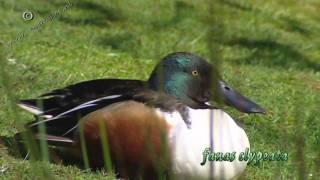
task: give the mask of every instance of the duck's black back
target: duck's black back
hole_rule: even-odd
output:
[[[96,80],[86,81],[71,85],[64,88],[54,90],[48,93],[41,95],[38,99],[33,99],[21,100],[20,103],[29,106],[33,107],[37,107],[41,111],[43,111],[43,115],[50,115],[55,116],[60,114],[77,106],[86,102],[98,99],[102,97],[110,96],[115,95],[124,95],[130,92],[139,91],[146,88],[146,84],[144,81],[134,80],[110,79],[98,79]]]
[[[42,95],[36,99],[21,100],[20,105],[36,108],[42,112],[41,116],[37,116],[37,119],[27,125],[37,131],[37,126],[40,122],[45,121],[45,125],[47,129],[47,133],[57,135],[61,135],[65,133],[77,124],[78,120],[85,115],[98,109],[113,103],[132,99],[134,95],[147,89],[146,82],[137,80],[107,79],[97,79],[99,80],[94,80],[77,83],[60,89],[56,89],[48,93]],[[53,118],[45,118],[49,116]]]

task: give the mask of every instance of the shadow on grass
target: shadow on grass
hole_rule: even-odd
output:
[[[127,31],[123,32],[122,32],[114,34],[106,34],[103,36],[101,36],[96,40],[98,44],[104,47],[110,47],[114,50],[134,54],[137,49],[138,49],[139,45],[139,40],[134,34]]]
[[[238,9],[244,11],[251,11],[255,10],[256,11],[252,6],[248,5],[242,3],[242,4],[236,1],[224,0],[222,0],[218,1],[230,7]]]
[[[76,17],[67,16],[63,16],[59,17],[59,20],[69,24],[81,26],[82,25],[87,25],[104,26],[108,25],[109,22],[113,22],[118,21],[125,20],[125,17],[122,15],[120,10],[116,8],[105,5],[102,5],[87,1],[79,1],[75,3],[73,8],[74,8],[85,11],[87,13],[82,13],[82,16]]]
[[[267,66],[278,66],[284,68],[295,68],[300,70],[307,69],[318,71],[320,70],[319,64],[313,62],[302,54],[289,45],[282,44],[274,41],[268,40],[259,40],[240,38],[227,42],[227,45],[236,46],[240,46],[252,50],[253,53],[248,57],[241,59],[236,59],[232,62],[243,64],[261,64]]]
[[[287,31],[296,32],[306,36],[310,35],[311,32],[306,28],[304,24],[299,21],[298,21],[287,16],[283,16],[275,17],[275,15],[268,12],[265,12],[260,9],[254,7],[248,4],[237,2],[239,1],[221,0],[219,1],[232,8],[238,9],[242,11],[250,12],[251,11],[255,13],[255,15],[258,15],[263,16],[269,20],[273,22],[279,26],[283,29]]]
[[[86,1],[79,1],[74,4],[72,8],[75,9],[84,11],[85,13],[78,17],[66,16],[59,16],[58,20],[66,23],[79,26],[84,25],[106,26],[110,22],[127,21],[128,18],[122,12],[121,7],[107,5],[106,3],[102,4]],[[171,27],[171,26],[175,25],[190,15],[190,11],[194,10],[194,7],[191,5],[182,1],[175,1],[174,4],[174,16],[170,19],[159,19],[156,15],[149,17],[145,20],[141,19],[138,20],[138,23],[149,25],[155,29]],[[59,4],[55,4],[55,6],[63,8],[64,4],[60,3]]]
[[[108,25],[109,22],[121,21],[126,19],[118,8],[109,6],[104,4],[105,5],[103,5],[88,1],[82,1],[77,1],[72,3],[71,10],[74,11],[78,11],[83,12],[78,14],[81,14],[77,16],[70,14],[66,15],[62,12],[57,18],[57,20],[62,22],[76,26],[88,25],[92,25],[102,27]],[[68,3],[64,3],[58,2],[60,3],[52,3],[53,6],[44,10],[38,10],[38,13],[43,16],[47,16],[56,11],[63,8]]]
[[[145,31],[149,31],[142,36],[152,36],[157,37],[157,33],[161,31],[165,31],[169,28],[175,27],[180,28],[178,27],[181,23],[181,22],[188,18],[191,18],[190,12],[194,11],[194,6],[190,4],[180,1],[176,1],[174,4],[174,9],[171,17],[166,17],[166,18],[159,16],[153,15],[155,16],[147,17],[143,18],[136,21],[138,26],[144,26]],[[142,57],[149,57],[145,54],[139,54],[138,52],[143,43],[140,37],[142,35],[137,32],[127,30],[122,32],[112,33],[108,33],[100,36],[96,41],[98,45],[105,47],[109,47],[114,50],[129,53],[135,57],[137,56]]]
[[[144,23],[149,23],[155,30],[160,29],[166,28],[178,25],[180,22],[187,18],[191,17],[192,12],[196,11],[195,10],[194,6],[185,2],[181,1],[175,1],[174,4],[173,16],[169,19],[158,19],[155,17],[151,18],[151,21]]]

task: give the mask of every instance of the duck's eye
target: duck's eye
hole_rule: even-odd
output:
[[[198,76],[199,74],[200,73],[196,70],[193,70],[192,73],[193,76]]]

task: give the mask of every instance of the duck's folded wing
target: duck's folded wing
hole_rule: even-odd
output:
[[[132,100],[133,96],[131,91],[126,92],[121,95],[109,95],[85,102],[74,107],[68,108],[64,107],[64,111],[51,117],[43,118],[39,117],[34,121],[31,122],[26,125],[27,128],[32,130],[37,133],[38,129],[38,126],[42,124],[46,127],[46,132],[49,134],[59,136],[72,137],[75,131],[78,127],[78,123],[80,119],[88,114],[97,110],[104,107],[114,103],[128,100]]]
[[[94,80],[82,82],[59,89],[56,89],[48,93],[43,94],[39,98],[33,99],[20,100],[18,105],[24,109],[38,116],[43,116],[44,118],[48,118],[56,116],[60,114],[81,104],[100,98],[109,96],[113,97],[116,95],[121,95],[125,93],[134,91],[138,89],[142,89],[146,87],[146,83],[142,81],[136,80],[109,79],[108,79],[98,79]]]

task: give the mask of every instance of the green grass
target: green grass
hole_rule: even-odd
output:
[[[170,1],[152,2],[140,0],[130,2],[118,1],[78,1],[70,8],[34,31],[28,30],[51,13],[62,8],[67,3],[58,0],[48,1],[33,0],[33,1],[20,0],[0,2],[0,42],[11,42],[24,32],[26,36],[9,48],[2,48],[0,87],[0,135],[13,135],[23,124],[32,120],[32,116],[13,106],[15,99],[35,97],[51,89],[86,80],[100,78],[115,78],[146,79],[160,58],[173,51],[189,51],[207,58],[212,62],[218,61],[208,57],[220,57],[221,69],[224,79],[233,86],[269,110],[267,115],[244,115],[229,108],[227,109],[243,126],[248,135],[253,150],[274,151],[279,149],[289,153],[289,162],[265,162],[258,166],[248,166],[245,176],[248,179],[295,179],[306,177],[310,179],[319,177],[320,157],[320,96],[320,19],[318,15],[320,10],[320,2],[312,0],[298,2],[269,0],[257,3],[253,0],[247,1],[220,1],[214,8],[214,17],[209,15],[208,1]],[[39,177],[33,168],[43,166],[33,162],[15,159],[0,150],[0,179],[35,179]],[[50,164],[46,166],[53,178],[60,179],[99,179],[107,177],[104,172],[85,172],[76,168]],[[35,18],[31,21],[24,21],[20,16],[25,9],[34,12]],[[214,47],[217,54],[212,55],[209,47]]]

